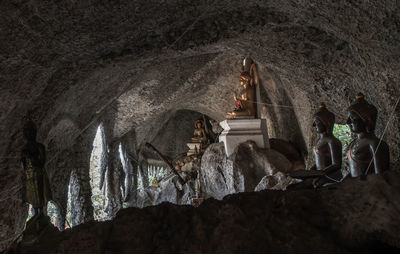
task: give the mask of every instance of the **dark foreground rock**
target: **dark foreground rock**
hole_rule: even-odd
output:
[[[347,179],[343,183],[316,190],[265,191],[230,195],[221,200],[209,199],[197,208],[166,203],[141,209],[131,208],[121,210],[113,221],[87,223],[56,234],[45,235],[38,244],[28,247],[19,247],[14,253],[379,253],[398,253],[400,249],[400,172],[389,171],[382,175],[370,175],[367,180]]]

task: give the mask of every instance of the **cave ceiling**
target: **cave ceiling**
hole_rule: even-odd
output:
[[[112,136],[117,139],[133,129],[143,139],[177,110],[186,109],[206,114],[217,120],[222,120],[226,111],[231,109],[231,91],[238,83],[241,59],[246,56],[252,57],[261,69],[266,71],[287,93],[301,124],[306,124],[313,109],[323,100],[336,114],[339,122],[345,123],[345,110],[357,92],[361,91],[379,108],[380,118],[377,132],[382,132],[400,92],[399,84],[400,56],[400,6],[398,1],[231,1],[188,1],[34,1],[15,0],[0,2],[0,101],[1,155],[5,158],[17,156],[22,143],[21,126],[23,117],[30,113],[39,126],[39,140],[49,140],[49,134],[56,136],[58,129],[73,139],[93,124],[107,121],[112,127]],[[399,108],[385,136],[398,159],[399,152]],[[264,87],[268,93],[274,91],[265,81]],[[302,111],[304,104],[310,109]],[[67,131],[70,125],[75,131]],[[60,121],[69,122],[65,126]]]

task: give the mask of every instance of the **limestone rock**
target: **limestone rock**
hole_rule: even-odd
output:
[[[220,199],[229,194],[254,190],[264,176],[271,176],[278,172],[288,172],[291,168],[292,164],[283,155],[276,151],[271,149],[259,149],[253,141],[248,141],[241,144],[237,147],[232,155],[227,158],[224,149],[223,143],[211,144],[202,157],[201,172],[202,189],[206,197],[209,196]]]
[[[224,144],[221,142],[220,143],[212,144],[207,148],[202,158],[201,163],[201,168],[200,175],[202,192],[207,196],[211,196],[217,199],[221,199],[225,196],[232,193],[236,192],[233,182],[233,177],[232,172],[228,171],[228,169],[232,169],[232,167],[226,167],[229,162],[226,157],[224,148]]]
[[[272,175],[264,176],[254,190],[259,191],[267,189],[276,190],[286,190],[286,189],[289,185],[294,184],[298,182],[297,180],[292,178],[281,172],[278,172]]]
[[[149,186],[149,187],[139,191],[138,196],[137,207],[144,207],[153,205],[157,205],[161,203],[166,202],[183,205],[190,203],[190,197],[195,194],[194,181],[195,180],[191,180],[182,185],[181,186],[176,175],[170,174],[160,180],[158,186]]]

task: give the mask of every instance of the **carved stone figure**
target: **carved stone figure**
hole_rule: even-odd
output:
[[[28,203],[31,204],[34,210],[34,216],[28,221],[24,236],[25,240],[29,239],[29,241],[36,240],[35,235],[41,231],[45,227],[50,224],[49,218],[45,215],[44,210],[47,204],[52,198],[48,177],[44,168],[45,162],[45,148],[43,144],[36,142],[36,136],[37,130],[35,124],[30,120],[24,125],[23,132],[24,136],[27,142],[23,149],[22,148],[21,157],[22,165],[24,170],[23,185],[23,200]]]
[[[376,137],[374,133],[377,116],[377,111],[376,107],[368,103],[364,98],[363,94],[359,93],[356,97],[355,101],[347,110],[347,123],[350,127],[352,133],[356,134],[356,138],[350,143],[347,155],[350,166],[350,172],[352,177],[357,177],[365,175],[369,173],[374,173],[378,174],[390,168],[389,147],[385,142]]]
[[[313,115],[313,127],[320,137],[313,148],[313,152],[315,160],[315,165],[312,166],[310,170],[306,171],[301,170],[292,172],[290,175],[296,178],[303,178],[318,177],[320,178],[314,181],[314,187],[320,186],[326,183],[340,181],[342,178],[341,170],[342,160],[342,144],[332,133],[335,121],[335,117],[333,113],[328,110],[324,104],[321,104],[320,109]]]
[[[252,118],[256,117],[256,92],[255,88],[258,82],[258,80],[255,65],[250,58],[246,58],[244,66],[242,68],[242,72],[240,76],[240,83],[241,89],[239,94],[235,91],[233,95],[235,101],[234,110],[231,112],[227,113],[226,117],[227,119],[238,118]]]

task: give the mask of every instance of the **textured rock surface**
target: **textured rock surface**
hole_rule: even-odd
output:
[[[158,186],[150,186],[144,190],[140,190],[136,207],[144,207],[148,206],[157,205],[163,202],[168,202],[181,205],[190,204],[190,196],[195,195],[195,184],[193,180],[188,181],[182,186],[178,181],[178,177],[175,175],[168,175],[159,182]]]
[[[298,182],[297,180],[292,178],[281,172],[277,172],[272,175],[268,175],[263,177],[254,190],[259,191],[267,189],[272,190],[286,190],[288,186],[294,184]]]
[[[20,232],[26,207],[20,202],[21,172],[18,156],[22,145],[21,119],[30,111],[39,128],[39,141],[47,145],[49,162],[47,169],[59,204],[66,204],[69,179],[72,171],[87,171],[92,142],[98,125],[103,122],[107,133],[107,143],[110,144],[133,132],[135,147],[149,140],[177,110],[186,109],[204,113],[217,120],[221,120],[232,105],[231,91],[238,83],[239,66],[243,57],[249,55],[256,61],[262,86],[263,117],[267,118],[270,136],[288,140],[303,150],[310,148],[314,137],[311,133],[311,116],[316,106],[323,100],[336,115],[339,122],[344,123],[345,109],[358,91],[362,91],[379,110],[377,134],[382,135],[385,123],[389,124],[384,138],[390,146],[393,168],[398,168],[400,155],[399,106],[390,124],[389,118],[396,100],[400,96],[399,79],[400,61],[400,6],[397,0],[377,1],[326,1],[306,0],[264,1],[252,0],[188,1],[102,1],[54,1],[12,0],[0,2],[0,192],[0,218],[0,241]],[[90,212],[87,179],[80,179],[82,194],[75,199],[82,201],[84,211]],[[77,219],[80,223],[91,215]],[[79,176],[85,177],[88,172],[81,172]],[[5,192],[15,187],[13,193]]]
[[[163,202],[167,202],[184,205],[185,204],[190,204],[190,198],[196,194],[196,184],[201,165],[201,155],[196,155],[186,156],[186,155],[177,158],[171,162],[179,176],[183,179],[184,183],[182,183],[176,174],[172,173],[170,169],[166,169],[166,173],[164,175],[157,177],[157,184],[146,188],[140,189],[137,201],[136,203],[129,206],[142,207],[159,204]]]
[[[44,236],[40,243],[29,248],[22,248],[16,253],[195,253],[397,253],[400,249],[400,237],[398,233],[400,229],[400,202],[398,198],[400,194],[400,174],[392,171],[381,175],[371,175],[364,181],[357,179],[349,179],[337,185],[316,190],[280,191],[267,191],[230,195],[220,202],[213,199],[206,200],[200,207],[180,206],[165,203],[158,206],[148,207],[143,209],[131,208],[121,210],[113,221],[98,223],[88,223],[60,233]]]
[[[229,157],[226,156],[223,142],[210,145],[205,152],[202,158],[201,165],[201,179],[202,191],[206,197],[213,197],[217,199],[222,199],[226,195],[239,192],[253,191],[265,175],[271,176],[278,172],[287,172],[291,169],[292,165],[283,155],[278,152],[271,149],[261,149],[257,147],[255,143],[251,141],[241,143]]]

